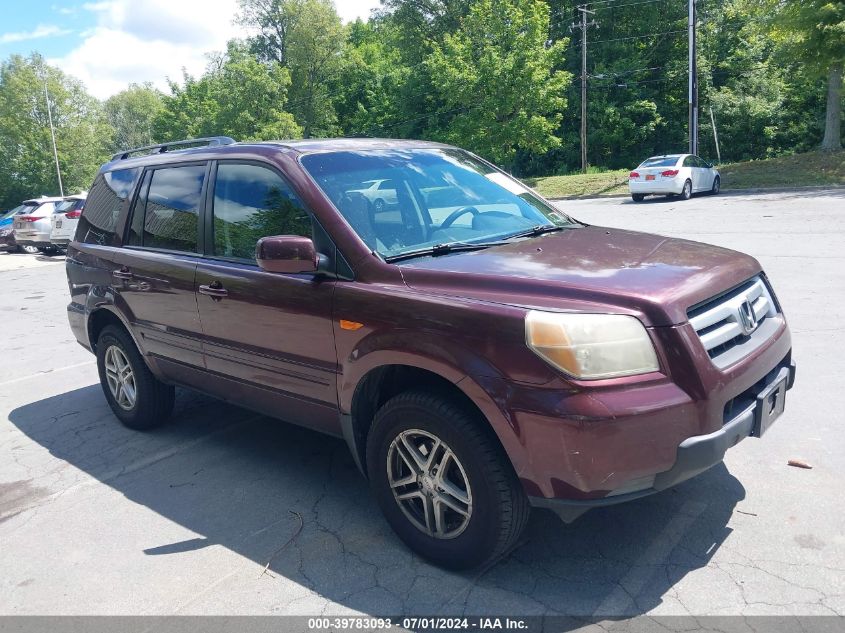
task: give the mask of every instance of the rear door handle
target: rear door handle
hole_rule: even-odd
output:
[[[200,285],[198,289],[198,293],[212,297],[214,299],[221,299],[228,296],[228,292],[219,281],[215,281],[208,285]]]
[[[125,280],[130,280],[133,278],[133,274],[127,267],[123,267],[119,269],[112,272],[113,276],[118,279]]]

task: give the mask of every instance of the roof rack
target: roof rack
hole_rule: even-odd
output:
[[[158,153],[165,153],[171,148],[188,145],[205,145],[210,147],[228,145],[236,143],[235,139],[225,136],[217,136],[183,140],[146,146],[124,150],[113,155],[111,160],[122,160],[127,159],[131,154],[158,149]]]

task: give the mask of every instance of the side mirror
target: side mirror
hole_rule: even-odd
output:
[[[256,261],[260,268],[266,272],[281,273],[317,273],[322,257],[316,250],[313,242],[310,238],[298,236],[284,235],[286,236],[272,236],[261,238],[256,245]]]

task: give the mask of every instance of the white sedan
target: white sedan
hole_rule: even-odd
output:
[[[714,166],[695,155],[687,154],[676,154],[651,157],[642,162],[636,169],[629,174],[629,187],[632,199],[636,202],[640,202],[648,195],[678,195],[687,200],[695,193],[706,192],[714,194],[719,193],[721,182],[720,173]]]

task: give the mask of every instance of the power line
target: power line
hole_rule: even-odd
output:
[[[641,39],[666,35],[685,33],[686,29],[681,30],[674,30],[655,33],[632,36],[627,37],[615,38],[594,41],[593,44],[596,44],[610,42],[625,41]]]

